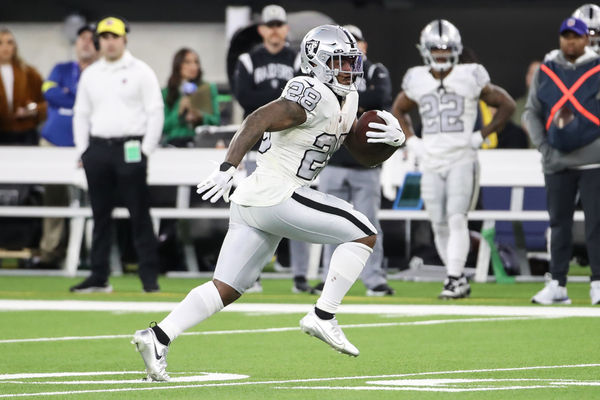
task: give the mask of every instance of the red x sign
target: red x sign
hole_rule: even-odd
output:
[[[600,71],[600,64],[584,73],[570,88],[567,88],[557,75],[543,63],[540,68],[544,72],[550,77],[563,94],[562,98],[552,107],[551,111],[546,123],[546,130],[549,129],[553,118],[556,112],[568,101],[583,115],[593,123],[598,126],[600,126],[600,119],[596,116],[584,108],[573,95],[589,77]]]

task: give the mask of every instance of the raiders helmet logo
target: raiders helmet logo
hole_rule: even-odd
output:
[[[320,42],[321,41],[315,40],[310,40],[306,42],[305,47],[305,52],[308,58],[311,59],[316,55]]]

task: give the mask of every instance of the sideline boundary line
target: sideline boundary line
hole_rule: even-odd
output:
[[[437,315],[492,316],[534,316],[557,317],[600,317],[600,308],[596,307],[548,306],[503,306],[461,305],[453,304],[449,305],[371,304],[342,304],[339,309],[339,314],[367,314],[376,315],[391,314],[416,316]],[[117,312],[170,312],[179,302],[141,302],[107,301],[63,300],[0,300],[0,311],[94,311]],[[224,308],[221,312],[266,313],[277,313],[281,314],[292,313],[304,314],[311,309],[312,304],[250,303],[234,303]]]
[[[419,321],[380,323],[354,324],[340,325],[343,329],[352,328],[364,328],[387,327],[430,325],[436,325],[454,323],[489,322],[505,321],[526,320],[552,318],[556,317],[499,317],[497,318],[492,317],[488,318],[475,318]],[[133,334],[123,334],[119,335],[74,336],[58,337],[35,338],[13,339],[8,339],[0,340],[0,344],[38,342],[49,342],[79,340],[98,340],[131,338]],[[301,329],[298,327],[282,327],[280,328],[270,328],[239,330],[204,331],[200,332],[185,332],[180,335],[182,336],[219,335],[236,334],[269,333],[296,331]],[[0,380],[2,379],[2,375],[0,375]]]

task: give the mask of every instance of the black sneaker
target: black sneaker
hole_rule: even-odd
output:
[[[395,294],[395,290],[392,288],[386,283],[377,286],[373,288],[367,290],[366,294],[371,297],[375,297],[390,296]]]
[[[320,282],[312,288],[311,294],[316,294],[320,295],[322,293],[324,286],[324,282]]]
[[[111,293],[113,290],[112,286],[106,281],[103,282],[92,276],[90,276],[81,283],[70,288],[70,292],[81,293],[91,293],[96,292]]]
[[[307,280],[306,278],[301,276],[296,276],[298,277],[294,277],[294,284],[292,288],[292,292],[295,293],[312,293],[313,288],[309,285]]]
[[[444,282],[444,287],[442,291],[438,297],[440,299],[457,299],[469,297],[471,290],[470,286],[467,279],[463,273],[459,278],[448,276]]]
[[[146,293],[155,293],[160,292],[160,288],[159,288],[158,284],[154,284],[156,285],[149,286],[145,286],[143,287],[143,291]]]

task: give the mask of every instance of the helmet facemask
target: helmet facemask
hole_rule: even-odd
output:
[[[306,35],[301,45],[301,71],[313,76],[329,87],[338,96],[344,97],[356,88],[355,84],[356,80],[363,75],[362,65],[363,61],[363,53],[358,49],[355,38],[344,28],[331,25],[325,25],[313,29]]]
[[[454,25],[445,20],[435,20],[430,23],[421,31],[420,42],[417,46],[423,58],[425,64],[430,66],[434,71],[443,71],[448,70],[458,63],[459,57],[463,50],[460,33]],[[432,54],[436,50],[445,50],[447,54]]]
[[[452,46],[433,44],[428,44],[425,51],[421,50],[421,54],[424,60],[425,64],[431,66],[432,70],[441,71],[450,70],[453,66],[457,64],[459,60],[460,53],[457,46],[450,45]]]
[[[335,54],[329,58],[327,63],[328,67],[331,72],[332,80],[328,83],[324,83],[327,85],[337,94],[341,96],[345,96],[351,91],[356,89],[355,83],[357,79],[363,76],[363,59],[362,54],[354,54],[350,55],[344,54]]]

